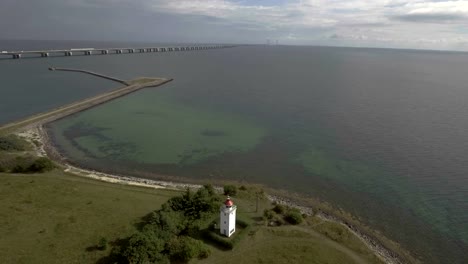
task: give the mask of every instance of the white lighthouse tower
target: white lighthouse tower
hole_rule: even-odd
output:
[[[236,218],[236,211],[237,207],[233,204],[233,202],[228,195],[226,200],[222,206],[220,208],[220,233],[225,236],[229,237],[235,232]]]

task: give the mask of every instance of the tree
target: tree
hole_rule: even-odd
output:
[[[225,185],[224,188],[224,195],[226,195],[235,196],[237,193],[237,187],[233,185]]]
[[[195,193],[189,189],[181,196],[171,198],[158,210],[152,213],[147,219],[145,224],[140,231],[135,234],[128,239],[128,243],[122,244],[121,249],[114,248],[113,253],[117,258],[123,258],[130,263],[168,263],[169,260],[168,255],[171,259],[186,262],[194,257],[203,258],[208,257],[210,253],[209,249],[200,241],[192,238],[199,232],[201,224],[205,223],[208,216],[217,211],[219,203],[219,198],[211,185],[205,185]]]
[[[163,255],[163,251],[165,247],[165,242],[150,232],[138,232],[131,236],[128,242],[127,246],[122,253],[122,254],[126,259],[129,263],[141,264],[146,263],[169,263],[169,259]]]

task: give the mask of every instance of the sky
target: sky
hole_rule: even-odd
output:
[[[468,0],[454,1],[434,0],[255,0],[65,0],[0,0],[0,39],[100,40],[105,41],[126,41],[188,43],[233,43],[256,44],[276,43],[288,45],[323,45],[340,46],[461,50],[468,51]]]

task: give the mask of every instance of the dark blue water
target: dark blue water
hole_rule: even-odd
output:
[[[362,218],[367,223],[400,243],[428,263],[468,263],[468,73],[468,55],[464,53],[398,50],[309,47],[251,47],[169,54],[144,54],[16,60],[0,60],[3,84],[0,89],[0,124],[113,88],[113,83],[80,75],[51,73],[46,70],[49,65],[89,69],[124,78],[139,76],[162,76],[176,78],[163,93],[179,104],[199,109],[232,114],[255,120],[268,132],[262,142],[248,153],[227,153],[189,165],[138,164],[133,161],[117,161],[110,159],[88,161],[87,165],[115,165],[138,166],[144,170],[187,177],[202,177],[208,175],[242,181],[258,182],[321,198]],[[123,107],[139,98],[133,95],[118,102]],[[144,97],[159,96],[161,91],[147,91]]]

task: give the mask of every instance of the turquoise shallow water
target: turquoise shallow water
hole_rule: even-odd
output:
[[[468,78],[465,72],[468,61],[468,55],[461,53],[308,47],[239,47],[239,48],[186,53],[80,57],[26,60],[18,62],[0,61],[0,68],[10,72],[7,82],[21,90],[37,92],[33,87],[46,87],[39,94],[52,95],[55,90],[75,91],[75,95],[53,100],[47,97],[42,101],[53,104],[103,91],[101,87],[112,87],[113,83],[70,74],[41,72],[45,65],[89,69],[125,78],[140,76],[156,76],[173,77],[175,81],[163,87],[142,91],[51,124],[49,128],[61,149],[75,162],[94,168],[111,168],[117,172],[135,173],[149,177],[158,174],[174,175],[199,179],[230,179],[261,183],[321,198],[349,211],[397,241],[428,263],[468,263],[468,177],[467,146]],[[32,77],[24,80],[15,78],[20,70],[30,72]],[[3,107],[20,111],[16,106],[3,103]],[[27,109],[48,108],[47,103]],[[5,92],[13,93],[17,90],[2,87]]]

